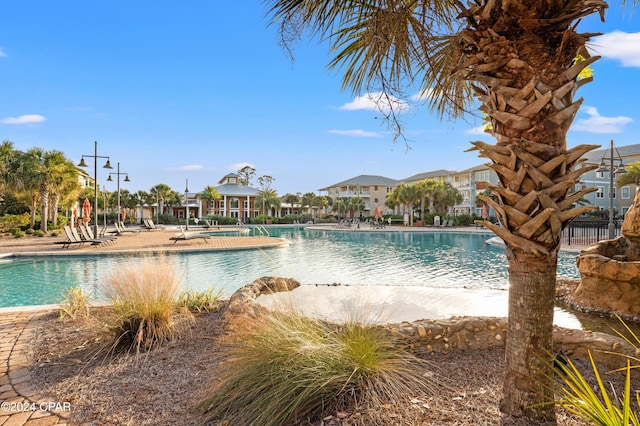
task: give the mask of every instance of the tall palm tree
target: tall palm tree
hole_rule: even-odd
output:
[[[420,196],[417,186],[406,183],[402,183],[393,189],[396,190],[399,203],[404,205],[408,209],[409,217],[409,225],[412,226],[413,224],[413,215],[415,206],[420,200]]]
[[[221,196],[215,187],[207,185],[203,190],[200,195],[203,200],[208,200],[209,204],[209,210],[208,214],[213,214],[214,210],[213,208],[214,206],[213,202],[221,198]]]
[[[160,183],[156,185],[150,189],[150,194],[157,200],[158,204],[158,209],[161,215],[164,214],[164,203],[171,204],[175,196],[175,192],[168,185]]]
[[[17,166],[16,159],[19,153],[13,148],[13,143],[6,140],[0,144],[0,200],[1,202],[4,198],[5,191],[15,189],[17,176],[16,171]]]
[[[338,198],[333,202],[332,209],[333,212],[337,212],[338,216],[338,221],[340,221],[342,212],[346,212],[346,203],[344,199],[342,198]]]
[[[267,211],[273,208],[279,209],[281,205],[281,200],[277,193],[277,191],[273,189],[260,189],[256,195],[255,200],[255,204],[263,207],[261,211],[263,215],[267,215]]]
[[[312,192],[308,192],[304,194],[303,193],[300,203],[302,207],[307,207],[307,212],[310,213],[315,201],[316,196],[317,195]]]
[[[49,219],[55,226],[57,223],[58,212],[59,206],[70,208],[76,202],[81,189],[79,181],[79,171],[75,165],[69,160],[65,160],[60,166],[59,173],[54,176],[52,180],[50,198]]]
[[[357,196],[353,196],[348,199],[347,209],[351,214],[351,218],[358,218],[359,214],[364,210],[365,204],[365,200],[361,197]]]
[[[553,401],[552,335],[557,259],[562,231],[573,219],[592,208],[573,206],[574,202],[594,189],[572,191],[580,176],[593,168],[576,168],[580,158],[596,146],[582,145],[567,150],[566,135],[583,100],[573,100],[577,89],[592,78],[582,78],[581,72],[598,58],[590,56],[584,46],[592,35],[577,33],[577,25],[584,17],[598,12],[603,20],[607,3],[603,0],[488,0],[467,2],[443,0],[365,0],[357,1],[265,0],[269,5],[270,21],[280,25],[283,42],[294,41],[302,31],[308,30],[329,42],[334,55],[328,66],[343,72],[343,86],[356,93],[378,91],[387,95],[387,101],[401,94],[408,84],[418,83],[421,93],[431,93],[427,103],[439,115],[461,116],[476,98],[488,119],[496,145],[473,141],[473,148],[491,161],[501,183],[491,189],[500,197],[498,202],[486,200],[498,214],[502,227],[483,222],[506,242],[510,289],[503,399],[500,406],[505,422],[518,419],[531,424],[556,423]],[[390,102],[385,105],[393,124],[397,124],[397,108]]]
[[[287,193],[281,198],[282,202],[289,204],[290,204],[293,209],[296,205],[300,203],[300,198],[299,196],[295,194]]]
[[[425,206],[426,202],[428,201],[428,207],[431,212],[433,212],[433,202],[435,195],[439,188],[443,186],[442,183],[434,179],[424,179],[415,183],[416,190],[420,198],[420,218],[424,221]]]
[[[463,201],[463,197],[458,190],[454,187],[449,182],[445,182],[438,187],[433,196],[433,207],[435,211],[447,212],[449,208],[455,206]]]

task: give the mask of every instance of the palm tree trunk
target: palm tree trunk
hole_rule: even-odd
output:
[[[536,419],[536,424],[555,423],[554,403],[554,388],[543,380],[531,380],[532,377],[553,377],[553,364],[550,360],[556,279],[557,252],[549,256],[524,253],[515,253],[507,248],[507,255],[509,267],[509,310],[506,347],[506,365],[503,395],[508,396],[501,401],[501,411],[514,418]],[[532,405],[532,401],[546,401],[547,405]]]
[[[43,181],[41,185],[40,195],[41,199],[41,225],[40,229],[44,232],[47,232],[48,211],[49,205],[49,185],[47,181]]]

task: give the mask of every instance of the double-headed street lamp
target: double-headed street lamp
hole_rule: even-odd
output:
[[[106,158],[107,161],[103,167],[108,169],[112,169],[110,162],[110,158],[107,156],[101,156],[97,155],[97,141],[94,141],[94,155],[82,155],[80,163],[77,165],[80,167],[88,167],[85,161],[85,157],[94,158],[94,210],[95,208],[94,217],[94,236],[98,236],[98,226],[97,222],[98,214],[97,216],[98,204],[98,187],[97,164],[97,158]]]
[[[610,163],[608,168],[606,165],[604,156],[602,157],[601,162],[596,172],[600,172],[602,173],[609,172],[609,178],[610,182],[609,191],[609,215],[608,232],[610,240],[615,239],[616,233],[614,222],[614,178],[616,174],[622,174],[627,173],[621,157],[616,147],[615,149],[619,162],[618,166],[614,169],[614,141],[610,140],[610,158],[609,156]]]
[[[124,182],[130,182],[130,179],[128,177],[128,173],[124,172],[120,172],[120,166],[118,161],[117,166],[117,172],[110,172],[107,181],[112,182],[113,180],[111,176],[113,175],[117,175],[117,222],[120,226],[121,219],[121,215],[120,194],[120,175],[125,174]]]

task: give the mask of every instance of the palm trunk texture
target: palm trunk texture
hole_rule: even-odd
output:
[[[580,72],[598,58],[587,55],[584,46],[592,34],[577,34],[573,25],[576,20],[597,11],[602,13],[607,3],[597,1],[569,0],[546,1],[536,0],[510,1],[488,0],[480,5],[472,5],[461,14],[470,23],[461,35],[459,69],[473,83],[476,96],[482,104],[481,110],[487,114],[496,143],[472,142],[479,155],[491,160],[490,167],[498,174],[500,185],[490,188],[499,201],[486,197],[479,197],[497,212],[500,224],[480,221],[505,241],[509,268],[509,305],[505,378],[501,408],[504,424],[555,424],[552,353],[552,331],[557,258],[562,230],[576,217],[592,209],[592,207],[575,207],[575,203],[594,188],[574,190],[580,176],[595,167],[578,167],[584,154],[598,146],[580,145],[568,150],[566,146],[566,135],[582,101],[573,99],[577,89],[592,78],[579,79]],[[574,60],[579,52],[585,57],[584,61]]]

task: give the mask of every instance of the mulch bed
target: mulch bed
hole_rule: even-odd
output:
[[[54,312],[42,318],[37,326],[36,337],[30,348],[32,379],[40,400],[70,402],[73,410],[68,424],[117,425],[214,425],[219,423],[205,421],[202,412],[196,408],[218,379],[221,367],[228,354],[225,343],[223,307],[217,311],[197,315],[189,333],[163,346],[139,355],[109,351],[111,339],[101,324],[108,314],[108,308],[95,308],[89,318],[61,321]],[[445,383],[434,396],[422,399],[408,399],[406,405],[398,407],[384,406],[374,408],[377,412],[372,416],[371,410],[347,410],[337,413],[324,413],[321,418],[304,423],[315,426],[371,425],[370,418],[385,418],[384,425],[500,425],[498,404],[501,398],[504,361],[504,349],[478,351],[461,351],[431,355],[438,376]],[[559,409],[559,425],[587,425]],[[408,423],[411,418],[420,420]]]

